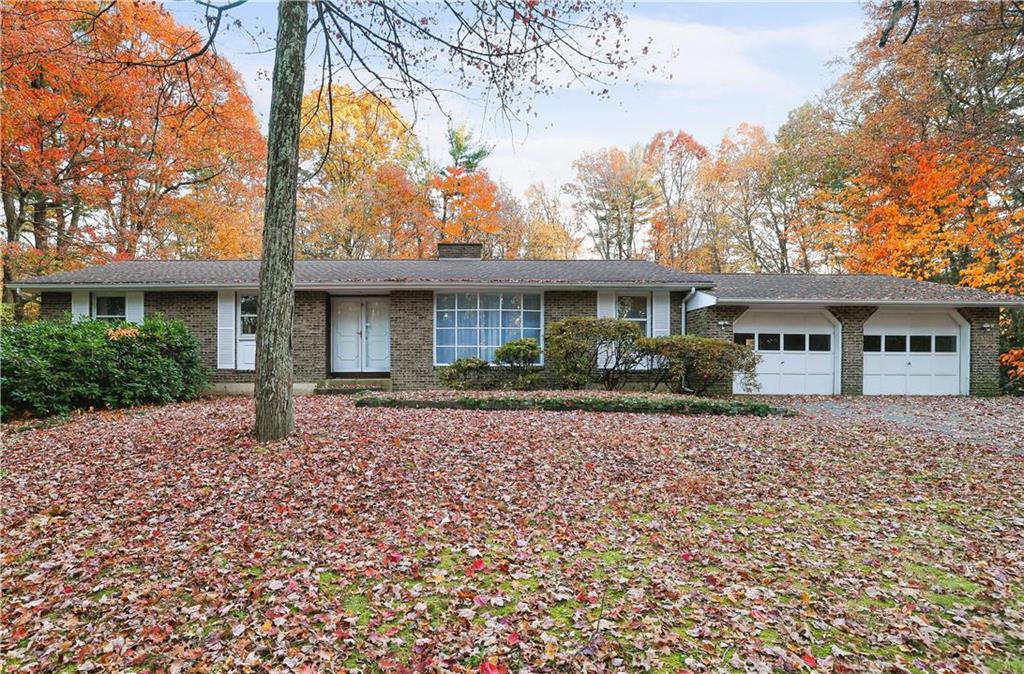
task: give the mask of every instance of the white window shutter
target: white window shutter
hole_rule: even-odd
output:
[[[615,296],[615,292],[611,290],[599,290],[597,296],[597,318],[617,318]],[[606,351],[605,347],[601,347],[598,352],[597,359],[598,367],[603,368],[608,366],[613,359],[610,353]]]
[[[235,369],[235,349],[236,345],[235,334],[235,291],[219,291],[217,301],[217,369]]]
[[[615,299],[615,292],[610,290],[599,290],[597,296],[597,316],[600,318],[616,318]]]
[[[127,292],[125,304],[125,318],[127,322],[137,323],[142,323],[144,319],[144,292]]]
[[[652,336],[656,337],[663,336],[668,336],[670,333],[670,293],[667,291],[654,291],[652,294]]]
[[[77,321],[89,318],[91,314],[90,299],[90,293],[87,291],[72,291],[71,296],[71,306],[72,320]]]

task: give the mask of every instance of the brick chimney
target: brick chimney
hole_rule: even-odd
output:
[[[458,242],[440,242],[437,246],[437,259],[482,259],[483,247],[482,243]]]

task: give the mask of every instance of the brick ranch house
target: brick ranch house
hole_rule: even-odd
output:
[[[650,336],[690,333],[735,340],[753,347],[762,357],[757,371],[762,394],[862,394],[993,395],[998,393],[998,315],[1000,307],[1024,306],[1024,299],[977,290],[879,275],[788,275],[684,273],[646,261],[527,261],[481,260],[479,244],[442,244],[434,260],[297,260],[295,278],[294,380],[299,385],[332,378],[386,377],[394,390],[439,387],[438,368],[464,356],[493,357],[494,348],[511,339],[530,336],[541,342],[550,323],[574,314],[636,320]],[[199,340],[214,389],[242,390],[254,380],[256,311],[259,261],[129,261],[28,279],[16,286],[41,293],[43,318],[87,316],[135,321],[157,314],[183,321]],[[737,382],[733,392],[745,393]]]

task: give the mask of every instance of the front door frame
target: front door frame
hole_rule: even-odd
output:
[[[327,355],[329,375],[334,378],[385,378],[390,377],[390,370],[368,370],[365,365],[366,359],[366,346],[365,342],[367,338],[365,331],[366,316],[366,302],[370,300],[386,300],[389,305],[389,322],[388,329],[390,345],[390,295],[329,295],[329,301],[327,305],[327,320],[328,344]],[[356,371],[339,371],[334,368],[334,341],[335,337],[334,312],[334,304],[339,301],[354,301],[360,303],[360,322],[364,327],[360,338],[362,342],[360,346],[360,361],[361,369]]]

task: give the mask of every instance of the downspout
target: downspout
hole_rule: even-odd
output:
[[[695,294],[697,292],[696,287],[691,287],[690,291],[685,296],[682,301],[681,312],[681,334],[686,334],[686,325],[687,303]]]

